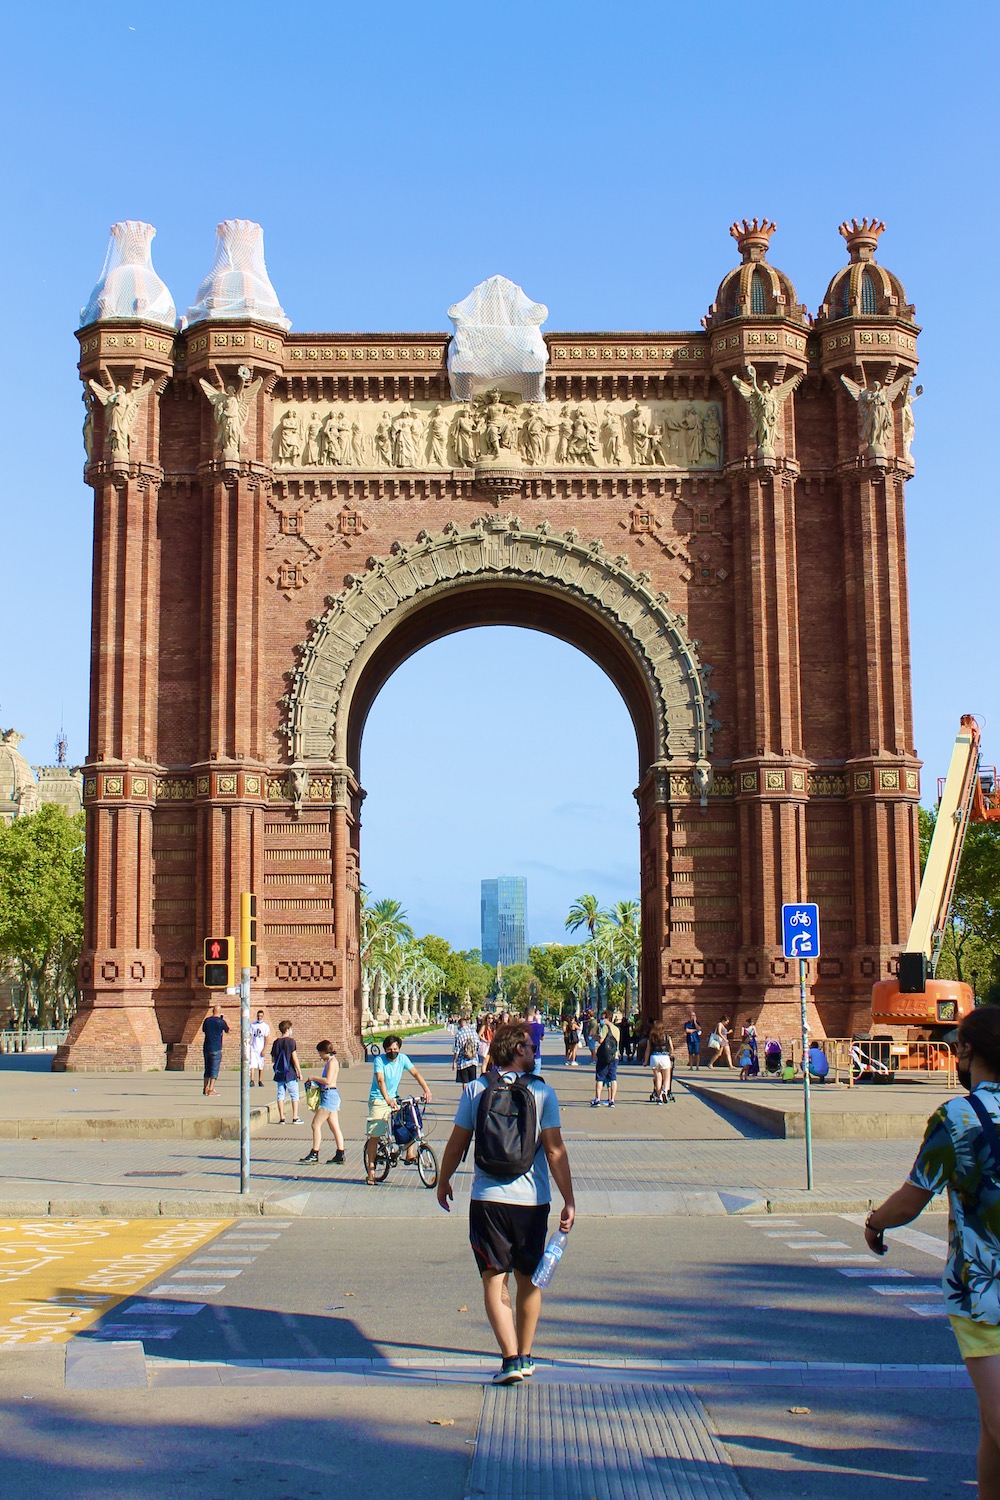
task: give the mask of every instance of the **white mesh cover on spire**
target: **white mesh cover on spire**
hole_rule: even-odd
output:
[[[122,221],[111,226],[109,243],[101,276],[80,316],[80,328],[97,321],[119,319],[137,319],[173,328],[176,321],[175,307],[168,289],[152,267],[151,243],[156,231],[150,224],[139,221]]]
[[[448,364],[453,399],[467,400],[498,385],[508,390],[518,390],[524,400],[543,403],[545,399],[544,384],[548,353],[539,328],[548,316],[547,306],[530,300],[520,287],[498,274],[477,285],[465,299],[447,309],[456,329],[449,347]]]
[[[262,226],[252,221],[235,219],[218,224],[215,257],[211,270],[199,287],[195,304],[188,309],[186,321],[190,324],[210,319],[247,319],[279,326],[286,330],[291,326],[285,315],[270,281],[264,259]]]

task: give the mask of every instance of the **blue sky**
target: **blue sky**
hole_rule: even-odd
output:
[[[5,303],[4,587],[0,596],[0,723],[21,729],[32,761],[49,762],[62,717],[76,760],[86,747],[91,504],[82,482],[81,407],[73,327],[100,269],[112,220],[144,217],[158,228],[153,260],[183,310],[211,261],[217,220],[244,215],[264,224],[270,276],[298,330],[444,329],[447,307],[485,276],[502,271],[551,308],[548,329],[693,329],[736,256],[727,226],[737,217],[765,214],[779,222],[771,253],[812,311],[845,255],[837,224],[870,213],[888,221],[879,258],[901,276],[923,327],[915,477],[907,495],[916,734],[928,794],[945,766],[961,712],[984,719],[986,759],[1000,761],[1000,708],[993,619],[998,501],[993,445],[995,360],[987,322],[996,287],[996,6],[966,5],[960,25],[931,3],[797,4],[539,4],[276,8],[250,0],[236,8],[136,0],[93,7],[63,1],[6,16],[7,75],[0,103],[8,232],[0,244]],[[377,701],[365,735],[365,878],[375,892],[400,898],[416,924],[464,945],[478,942],[479,878],[500,873],[527,874],[532,938],[559,938],[566,904],[585,888],[610,901],[636,892],[635,741],[623,705],[593,666],[567,647],[530,633],[467,632],[431,647],[400,669]],[[547,753],[554,726],[571,726],[578,753],[566,766]]]

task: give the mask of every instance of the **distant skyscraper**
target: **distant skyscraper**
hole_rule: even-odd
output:
[[[498,962],[506,966],[515,963],[528,963],[528,953],[526,918],[526,904],[527,882],[525,877],[502,876],[481,881],[481,945],[483,962],[495,966]]]

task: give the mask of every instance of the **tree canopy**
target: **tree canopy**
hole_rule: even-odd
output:
[[[84,813],[70,817],[59,807],[47,803],[37,812],[0,826],[0,956],[15,977],[15,1025],[64,1027],[76,1009],[77,971],[83,938],[84,866]]]
[[[974,985],[979,998],[1000,1002],[1000,826],[995,823],[973,823],[968,827],[957,876],[953,898],[937,969],[938,977],[955,979]],[[921,863],[925,863],[936,820],[936,813],[920,809]]]

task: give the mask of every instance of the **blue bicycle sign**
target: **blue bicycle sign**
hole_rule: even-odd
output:
[[[820,952],[819,925],[819,912],[817,903],[790,903],[782,905],[783,951],[786,958],[817,958]]]

